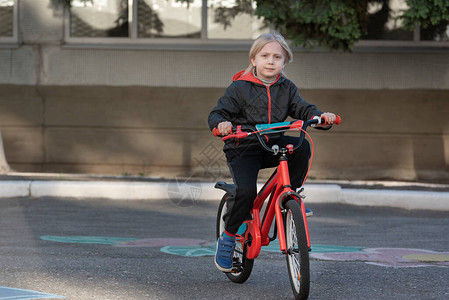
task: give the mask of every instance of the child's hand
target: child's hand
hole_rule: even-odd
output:
[[[328,112],[323,113],[320,117],[323,118],[325,118],[328,125],[331,125],[335,123],[337,118],[335,114]]]
[[[226,135],[230,134],[232,130],[232,123],[227,121],[226,122],[222,122],[218,124],[217,129],[219,130],[220,134],[225,136]]]

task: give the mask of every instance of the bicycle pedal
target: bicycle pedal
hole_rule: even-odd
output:
[[[297,189],[296,193],[299,195],[301,199],[305,199],[306,197],[307,196],[301,193],[304,191],[304,187],[301,187]]]
[[[241,273],[243,270],[242,266],[238,266],[238,267],[233,266],[233,267],[230,273]]]
[[[240,262],[239,258],[235,257],[233,258],[232,271],[230,272],[234,273],[238,273],[242,271],[243,269],[242,263]]]

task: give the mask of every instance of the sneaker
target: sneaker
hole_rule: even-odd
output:
[[[216,267],[220,270],[224,272],[231,272],[232,270],[233,256],[235,244],[235,238],[224,237],[222,236],[218,239],[217,243],[217,247],[215,257],[215,261]]]
[[[308,217],[313,215],[313,211],[311,209],[305,208],[307,218]]]

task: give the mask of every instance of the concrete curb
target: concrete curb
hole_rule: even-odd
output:
[[[371,190],[355,189],[344,189],[342,192],[341,199],[343,203],[355,205],[376,206],[395,207],[407,209],[421,209],[426,210],[449,211],[449,192],[416,191],[388,190],[379,190],[375,191]]]
[[[2,198],[23,197],[30,196],[30,187],[31,181],[17,181],[13,180],[15,181],[4,181],[0,182],[0,197]]]
[[[92,181],[50,180],[1,180],[0,185],[0,198],[27,197],[63,197],[86,198],[98,198],[136,200],[169,200],[176,201],[186,199],[197,201],[219,201],[225,192],[214,188],[214,183],[206,182],[197,182],[187,180],[183,182],[171,181],[140,182],[136,181],[108,181],[96,180]],[[376,206],[393,207],[407,209],[418,209],[444,211],[449,211],[449,192],[395,190],[342,188],[339,184],[316,184],[312,183],[305,186],[306,203],[338,203],[365,206]]]

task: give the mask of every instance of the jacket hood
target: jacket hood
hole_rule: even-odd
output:
[[[245,74],[245,70],[242,70],[234,75],[232,78],[233,81],[249,81],[254,83],[263,84],[261,85],[265,84],[260,80],[254,76],[253,72],[249,72]],[[273,83],[277,82],[281,76],[280,73]]]

